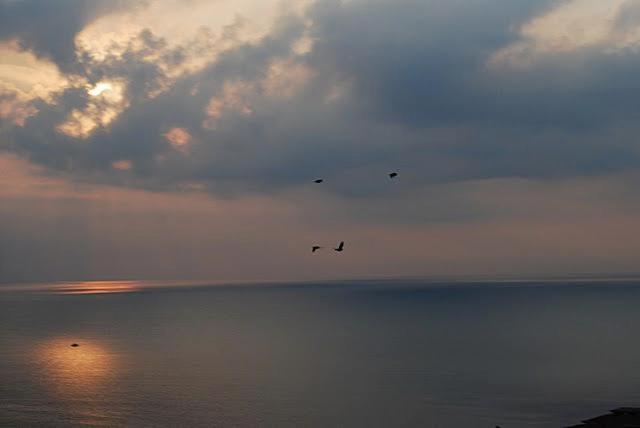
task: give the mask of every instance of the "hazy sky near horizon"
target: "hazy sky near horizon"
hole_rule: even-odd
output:
[[[304,279],[418,275],[631,273],[638,271],[640,212],[640,103],[640,0],[342,0],[95,0],[0,0],[0,282],[119,278]],[[312,255],[310,245],[332,246],[345,239],[346,251],[339,255],[328,249]],[[385,175],[395,169],[401,173],[393,182]]]

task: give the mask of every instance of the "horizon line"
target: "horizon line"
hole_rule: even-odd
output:
[[[74,280],[0,282],[0,291],[16,291],[53,292],[57,294],[86,294],[119,293],[140,291],[146,289],[209,286],[223,286],[293,285],[297,284],[301,285],[322,284],[334,285],[338,283],[387,282],[397,281],[435,283],[446,282],[456,284],[509,283],[541,282],[546,283],[604,282],[627,282],[640,281],[640,273],[593,273],[589,274],[559,274],[534,276],[530,275],[502,274],[470,274],[419,276],[393,276],[299,279],[237,279],[233,280],[207,279],[143,279],[121,278]]]

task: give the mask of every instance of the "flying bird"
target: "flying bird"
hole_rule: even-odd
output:
[[[322,248],[323,247],[315,245],[313,247],[312,245],[311,251],[312,249],[312,253],[313,253]]]
[[[317,179],[313,181],[315,182],[313,183],[318,183],[318,184],[323,182],[323,179]]]
[[[339,245],[337,245],[339,246],[333,249],[338,252],[342,252],[344,248],[344,241],[341,241]]]
[[[73,343],[69,346],[73,347],[77,347],[80,345],[76,343]]]
[[[398,176],[398,173],[396,172],[392,172],[388,174],[390,178],[394,178]]]

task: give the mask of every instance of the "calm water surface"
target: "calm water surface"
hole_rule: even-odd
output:
[[[149,287],[133,283],[94,283],[48,286],[40,288],[0,288],[0,426],[144,426],[403,427],[562,427],[622,405],[640,405],[640,282],[615,282],[443,284],[387,281],[273,286]]]

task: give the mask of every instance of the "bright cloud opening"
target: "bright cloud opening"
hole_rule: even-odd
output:
[[[89,95],[94,96],[98,96],[102,94],[104,92],[112,89],[112,87],[110,83],[106,82],[98,82],[94,87],[87,91]]]
[[[77,138],[88,138],[98,127],[106,127],[114,120],[130,105],[125,95],[126,84],[122,81],[113,80],[99,83],[87,92],[92,96],[85,109],[74,109],[68,116],[64,122],[58,125],[57,130],[67,135]]]

